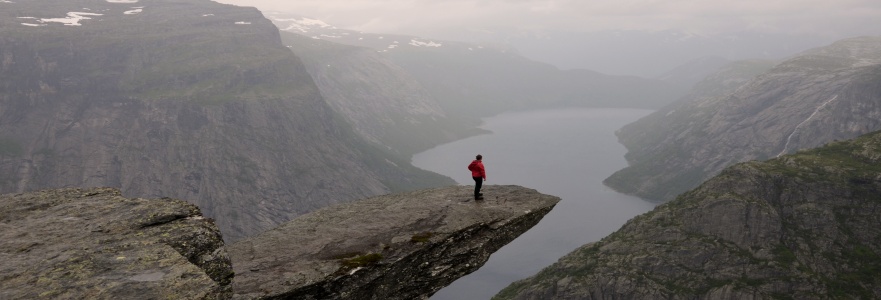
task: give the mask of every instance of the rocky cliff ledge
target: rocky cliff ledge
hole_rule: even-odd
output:
[[[485,186],[486,200],[479,202],[470,200],[472,187],[458,186],[376,197],[352,203],[330,207],[297,218],[275,229],[231,245],[228,249],[236,275],[233,287],[236,299],[415,299],[426,298],[458,278],[475,270],[485,262],[491,254],[533,226],[556,205],[560,198],[541,194],[533,190],[515,186]]]
[[[226,247],[213,221],[202,217],[197,207],[179,200],[167,199],[130,199],[122,197],[117,189],[61,189],[0,196],[0,299],[24,299],[47,298],[76,299],[411,299],[424,298],[482,265],[492,253],[533,226],[556,205],[560,199],[517,186],[485,186],[486,201],[470,201],[471,187],[459,186],[382,196],[326,208],[298,218],[275,229]]]
[[[231,297],[230,284],[233,274],[219,231],[213,222],[202,217],[197,207],[180,200],[164,199],[130,199],[122,197],[117,189],[98,188],[94,189],[61,189],[0,196],[0,299],[221,299]]]

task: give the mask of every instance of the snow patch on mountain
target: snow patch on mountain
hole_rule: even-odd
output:
[[[134,9],[126,11],[125,10],[124,14],[129,15],[138,14],[142,12],[144,7],[131,7]]]
[[[67,17],[63,18],[46,18],[38,19],[30,17],[19,17],[25,19],[34,19],[40,24],[30,23],[21,23],[22,25],[35,27],[38,26],[46,26],[46,23],[61,23],[66,26],[81,26],[80,21],[92,19],[90,16],[102,16],[103,14],[92,13],[84,12],[68,12]]]
[[[289,25],[281,30],[288,31],[299,31],[305,33],[309,32],[312,28],[329,28],[336,29],[336,28],[320,20],[308,18],[302,17],[304,18],[272,18],[272,21],[289,23]]]
[[[430,41],[426,42],[413,39],[412,38],[409,44],[416,47],[440,47],[443,45],[440,43],[436,43],[432,41]]]

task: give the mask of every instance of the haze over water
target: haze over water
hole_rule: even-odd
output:
[[[602,180],[627,165],[623,157],[627,150],[616,141],[615,130],[648,114],[651,110],[633,109],[598,109],[584,108],[508,113],[486,119],[483,128],[494,132],[457,141],[414,155],[413,165],[452,177],[460,184],[473,185],[467,166],[477,153],[482,154],[487,173],[487,185],[502,184],[513,184],[535,189],[543,193],[561,197],[562,201],[536,226],[494,254],[481,269],[455,282],[433,296],[431,300],[488,299],[514,281],[531,276],[581,245],[598,240],[615,231],[629,219],[652,209],[655,205],[642,199],[618,193],[603,185]]]

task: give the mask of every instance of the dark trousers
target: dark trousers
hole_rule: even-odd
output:
[[[481,177],[472,177],[475,182],[474,197],[477,198],[480,196],[480,191],[482,186],[483,180],[483,178]]]

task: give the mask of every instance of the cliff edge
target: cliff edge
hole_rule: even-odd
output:
[[[454,186],[407,193],[381,196],[327,208],[297,218],[275,229],[231,245],[228,249],[236,275],[233,287],[237,299],[417,299],[426,298],[458,278],[476,270],[497,250],[539,222],[561,199],[518,186],[485,186],[486,201],[471,201],[472,186]]]
[[[114,188],[61,189],[0,196],[0,299],[64,298],[73,299],[417,299],[426,297],[482,265],[492,253],[533,226],[556,205],[560,199],[517,186],[485,186],[486,201],[471,201],[471,187],[455,186],[443,188],[382,196],[326,208],[298,218],[277,228],[235,244],[224,246],[220,232],[212,220],[202,217],[197,207],[180,200],[125,198]]]
[[[203,218],[197,207],[180,200],[165,199],[130,199],[122,197],[117,189],[107,188],[88,189],[61,189],[0,196],[0,299],[222,299],[231,297],[230,283],[233,275],[220,233],[212,220]]]

